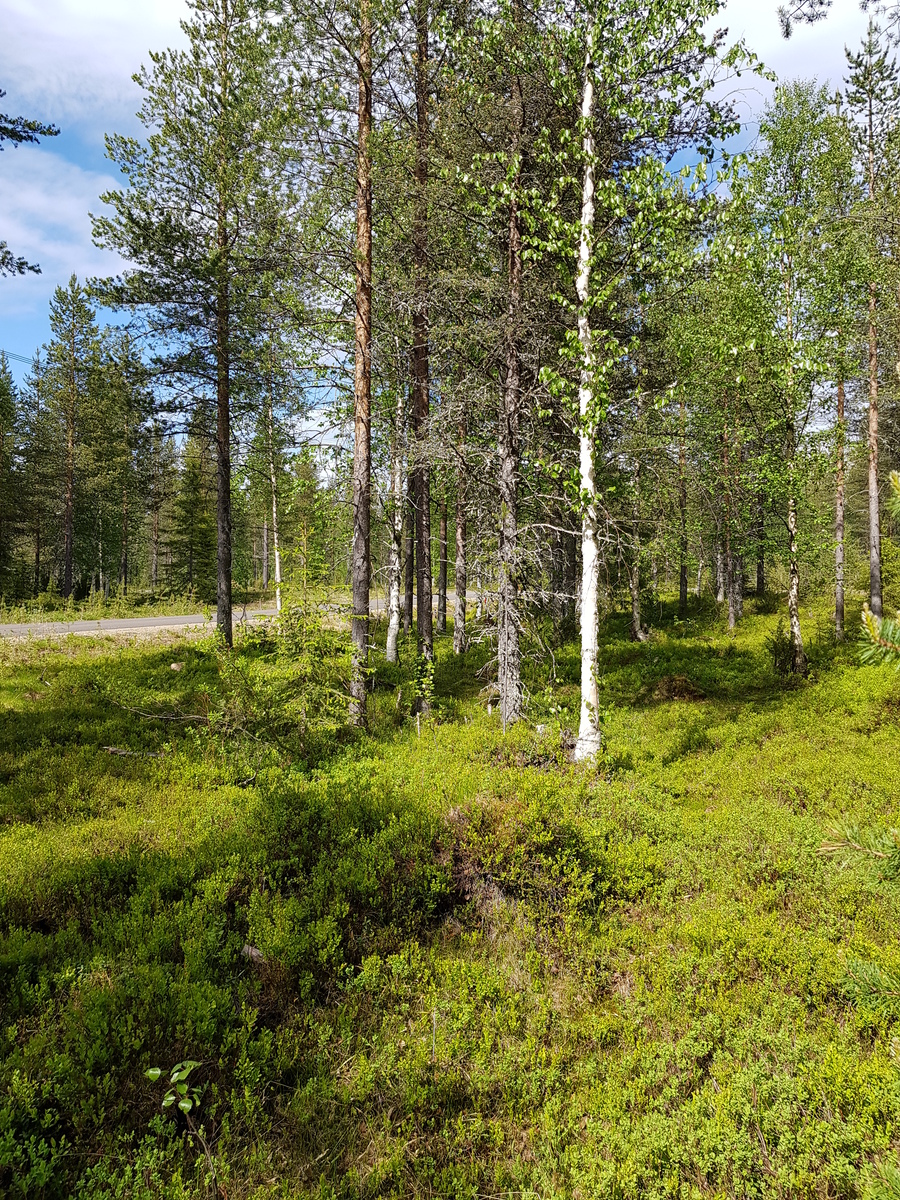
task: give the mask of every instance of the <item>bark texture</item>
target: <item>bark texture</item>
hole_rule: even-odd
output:
[[[466,648],[467,567],[466,554],[467,549],[466,470],[465,452],[467,431],[464,417],[459,424],[459,456],[457,474],[455,551],[455,600],[454,623],[454,653],[459,654],[465,653]]]
[[[522,239],[518,192],[521,169],[521,140],[524,116],[521,79],[514,77],[512,87],[513,120],[512,157],[518,164],[508,206],[508,289],[505,358],[505,376],[501,393],[498,442],[500,510],[499,584],[498,589],[498,681],[503,729],[521,719],[523,709],[518,614],[519,577],[518,486],[519,460],[519,410],[521,399],[521,379],[519,349],[523,279]]]
[[[448,574],[448,507],[445,497],[441,502],[439,517],[439,557],[438,580],[437,617],[437,632],[445,635],[447,627],[447,596]]]
[[[398,397],[395,415],[391,468],[391,538],[388,568],[388,624],[385,657],[388,662],[398,662],[398,641],[401,623],[401,567],[403,543],[404,503],[404,475],[405,447],[403,434],[404,416],[404,401],[402,390],[398,389]]]
[[[870,282],[869,289],[868,312],[868,492],[870,591],[869,606],[873,614],[878,618],[883,617],[878,470],[879,466],[879,411],[876,312],[876,285]]]
[[[350,721],[361,728],[366,726],[366,676],[368,664],[369,624],[371,425],[371,331],[372,242],[371,201],[372,40],[370,0],[361,0],[358,67],[357,185],[356,190],[356,304],[355,329],[353,504],[353,540],[351,564],[352,615],[351,640]]]
[[[844,588],[844,467],[845,445],[844,422],[845,396],[844,381],[842,377],[838,382],[837,391],[837,434],[835,538],[835,632],[837,641],[843,641],[844,635],[845,601]]]
[[[430,403],[429,388],[429,276],[428,247],[428,161],[429,139],[428,90],[428,44],[429,11],[427,0],[417,0],[415,80],[416,122],[415,196],[413,230],[413,252],[415,300],[412,318],[413,346],[413,418],[415,438],[416,514],[416,612],[419,655],[429,660],[433,659],[433,628],[431,566],[430,478],[426,444]]]
[[[595,210],[594,147],[592,128],[594,93],[593,66],[589,52],[585,66],[581,114],[584,129],[582,147],[584,160],[576,289],[578,300],[578,336],[581,349],[581,367],[579,385],[579,467],[582,517],[581,652],[581,673],[579,733],[575,748],[575,759],[580,760],[595,758],[601,747],[599,723],[598,620],[599,551],[597,537],[597,493],[595,476],[594,447],[597,416],[593,386],[594,364],[589,314],[590,284],[590,263]]]

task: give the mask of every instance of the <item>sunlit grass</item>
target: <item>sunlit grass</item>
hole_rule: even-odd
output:
[[[870,1162],[890,1161],[900,1129],[900,1077],[892,1047],[900,1010],[851,1000],[845,984],[857,958],[900,973],[898,885],[880,879],[876,865],[817,853],[837,823],[900,826],[900,675],[858,665],[855,645],[830,645],[821,613],[810,680],[796,684],[774,675],[766,644],[778,621],[751,611],[732,637],[709,610],[679,626],[665,609],[648,644],[631,645],[618,617],[603,628],[604,751],[596,767],[572,766],[566,753],[577,716],[577,645],[559,647],[554,664],[528,654],[528,720],[505,735],[481,695],[490,649],[477,646],[459,663],[441,640],[433,717],[412,719],[412,644],[397,668],[376,660],[368,736],[349,735],[327,708],[347,666],[338,630],[295,629],[289,652],[264,634],[251,635],[231,660],[208,638],[126,643],[98,639],[0,646],[0,977],[5,1017],[0,1072],[0,1188],[13,1196],[203,1197],[204,1158],[142,1071],[193,1056],[206,1086],[200,1110],[228,1196],[377,1196],[856,1197]],[[199,718],[159,722],[131,710]],[[316,671],[315,712],[303,706]]]

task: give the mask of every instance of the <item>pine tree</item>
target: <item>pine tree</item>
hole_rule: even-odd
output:
[[[880,28],[870,19],[866,36],[858,53],[845,52],[849,68],[846,93],[847,108],[854,126],[859,156],[867,190],[865,213],[869,247],[868,314],[868,474],[870,609],[876,617],[882,616],[881,543],[879,500],[879,390],[877,312],[882,257],[878,251],[883,235],[888,170],[892,167],[893,126],[900,112],[900,76],[895,58],[882,43]]]
[[[102,197],[114,210],[114,216],[94,218],[97,243],[116,250],[135,266],[119,281],[109,281],[104,293],[108,302],[142,312],[149,330],[165,348],[160,361],[170,380],[184,380],[195,394],[216,397],[217,627],[229,645],[232,639],[231,588],[232,554],[232,419],[240,359],[250,351],[262,309],[259,281],[283,268],[287,219],[293,209],[293,155],[298,127],[298,101],[302,94],[287,62],[290,23],[272,20],[273,6],[261,0],[191,0],[191,18],[182,24],[190,48],[151,55],[152,64],[135,77],[145,93],[140,117],[149,134],[146,144],[120,136],[107,138],[107,153],[128,177],[128,188]]]

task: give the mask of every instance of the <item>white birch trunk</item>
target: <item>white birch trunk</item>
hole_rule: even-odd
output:
[[[595,415],[592,411],[593,357],[589,318],[590,266],[594,218],[594,145],[591,125],[594,95],[590,45],[585,66],[582,106],[584,168],[576,290],[578,299],[578,334],[582,355],[579,389],[579,441],[580,487],[582,507],[582,569],[580,619],[581,643],[581,701],[579,734],[574,753],[576,761],[595,758],[601,747],[599,727],[598,615],[599,551],[597,537],[597,497],[594,464]]]
[[[388,611],[389,617],[386,644],[386,661],[393,663],[398,662],[398,641],[401,623],[401,575],[404,509],[404,474],[405,452],[403,434],[404,400],[402,389],[398,389],[398,396],[395,420],[391,488],[392,492],[391,537],[388,571]]]

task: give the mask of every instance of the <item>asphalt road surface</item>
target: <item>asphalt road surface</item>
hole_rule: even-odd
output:
[[[215,628],[215,617],[208,619],[202,614],[129,618],[106,618],[94,620],[56,621],[0,624],[0,637],[27,637],[42,638],[72,634],[122,633],[164,629],[176,630],[194,627],[199,627],[211,630]],[[247,611],[246,618],[249,623],[264,620],[275,615],[275,609]],[[234,607],[234,624],[239,625],[243,619],[243,608]]]
[[[43,638],[73,634],[122,633],[147,631],[159,629],[177,630],[198,627],[213,630],[215,626],[215,615],[208,619],[202,614],[130,618],[106,618],[94,620],[54,621],[0,624],[0,637],[21,638]],[[275,617],[275,608],[246,610],[237,604],[233,609],[235,627],[245,622],[254,623]],[[380,597],[373,596],[370,607],[373,615],[385,610],[385,601]],[[455,594],[451,588],[448,592],[448,608],[455,604]],[[474,603],[475,592],[467,592],[468,599]],[[432,601],[436,606],[436,596]]]

